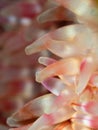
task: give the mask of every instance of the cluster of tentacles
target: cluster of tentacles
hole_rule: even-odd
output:
[[[26,53],[29,55],[38,52],[42,51],[47,50],[58,56],[58,60],[48,57],[41,57],[38,59],[39,63],[44,65],[46,67],[36,73],[36,81],[42,84],[47,89],[52,93],[50,93],[33,100],[27,104],[17,112],[12,115],[12,116],[8,118],[8,124],[13,127],[19,127],[10,129],[13,130],[70,130],[93,130],[98,129],[98,110],[97,112],[98,106],[98,74],[97,70],[98,60],[98,51],[97,53],[98,45],[97,43],[98,39],[98,30],[97,32],[98,24],[98,11],[97,7],[98,5],[97,0],[57,0],[57,5],[51,9],[50,9],[39,16],[38,20],[42,22],[50,21],[55,20],[71,20],[77,23],[71,25],[62,27],[56,30],[50,32],[46,34],[37,40],[26,48]]]

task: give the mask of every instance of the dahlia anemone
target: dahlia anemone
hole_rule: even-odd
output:
[[[47,20],[51,21],[52,20],[59,20],[61,15],[61,20],[70,20],[75,22],[76,24],[71,25],[62,27],[56,30],[50,32],[46,34],[34,42],[26,48],[26,52],[28,55],[42,51],[47,50],[58,56],[59,60],[52,58],[44,57],[40,57],[38,61],[45,66],[45,68],[36,73],[36,80],[49,90],[53,94],[47,94],[36,99],[35,99],[27,104],[17,112],[12,115],[7,121],[10,126],[15,127],[20,127],[18,128],[13,128],[10,130],[20,130],[24,129],[29,130],[77,130],[93,130],[98,129],[98,111],[97,113],[98,105],[97,101],[98,99],[98,89],[97,70],[98,60],[97,58],[98,54],[97,50],[98,46],[97,44],[98,34],[97,28],[98,20],[97,15],[98,17],[97,1],[89,0],[84,0],[86,1],[80,0],[55,0],[59,3],[56,6],[39,16],[38,20],[42,22],[46,22]],[[49,17],[47,19],[46,13]]]

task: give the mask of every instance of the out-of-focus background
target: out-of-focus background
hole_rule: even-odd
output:
[[[8,130],[8,127],[6,123],[6,119],[14,112],[16,111],[23,106],[26,102],[47,92],[42,86],[35,81],[35,72],[42,67],[42,66],[38,64],[38,57],[41,55],[47,56],[50,54],[46,51],[29,56],[28,57],[25,53],[25,47],[30,44],[39,37],[50,30],[50,29],[55,27],[54,23],[39,24],[36,19],[39,14],[51,6],[51,5],[48,0],[0,0],[0,130]]]

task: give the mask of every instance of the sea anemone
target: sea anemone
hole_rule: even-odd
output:
[[[18,111],[8,118],[7,122],[10,126],[15,127],[19,127],[10,129],[11,130],[59,130],[93,130],[98,129],[98,110],[97,112],[98,106],[98,74],[97,70],[98,60],[97,58],[98,54],[97,50],[98,46],[97,44],[98,34],[97,28],[98,26],[98,7],[97,9],[98,4],[97,0],[55,0],[57,2],[53,8],[41,14],[38,18],[39,22],[54,21],[60,20],[67,21],[73,21],[73,24],[59,28],[60,29],[53,30],[43,36],[34,42],[30,45],[26,47],[26,54],[30,55],[31,54],[43,51],[43,50],[47,50],[59,57],[56,59],[48,57],[41,57],[37,60],[46,67],[40,71],[36,72],[36,81],[40,83],[47,89],[52,93],[41,96],[31,101]]]

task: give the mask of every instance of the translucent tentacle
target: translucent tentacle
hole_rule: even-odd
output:
[[[98,105],[97,101],[89,101],[89,102],[78,105],[78,106],[84,113],[88,113],[93,115],[98,116]]]
[[[7,124],[12,127],[20,127],[21,123],[13,119],[15,118],[12,117],[8,117],[7,120]]]
[[[98,14],[98,7],[97,9],[98,3],[96,1],[90,0],[84,0],[86,1],[80,0],[73,0],[75,1],[71,0],[55,0],[58,2],[63,6],[66,8],[67,8],[76,14],[78,19],[79,19],[80,24],[81,22],[86,24],[90,26],[88,27],[94,27],[92,28],[93,30],[96,26],[97,24],[98,26],[98,16],[97,18]]]
[[[59,79],[55,78],[49,78],[42,82],[42,83],[44,86],[46,88],[51,92],[57,96],[59,96],[62,91],[66,88],[65,84]]]
[[[98,89],[98,73],[92,75],[90,80],[89,83],[93,86],[97,87]]]
[[[52,8],[48,10],[43,13],[38,17],[38,21],[41,23],[49,21],[58,21],[59,19],[59,21],[63,20],[68,21],[75,21],[76,19],[75,15],[70,11],[67,9],[65,9],[65,8],[61,6],[57,6],[57,7]]]
[[[74,111],[71,107],[67,106],[66,107],[62,107],[53,113],[49,114],[45,114],[42,116],[37,120],[36,121],[29,129],[30,130],[36,130],[34,129],[39,130],[45,126],[49,126],[62,122],[67,120],[71,117],[74,112]]]
[[[50,77],[56,76],[64,74],[69,75],[74,75],[79,73],[79,69],[80,63],[78,59],[70,58],[68,59],[64,59],[54,62],[56,63],[51,64],[41,71],[36,73],[37,75],[36,74],[36,79],[38,82],[42,82],[46,79]]]
[[[50,43],[47,47],[48,51],[49,50],[53,53],[63,58],[66,57],[71,56],[82,55],[80,54],[84,55],[88,54],[90,52],[94,52],[96,44],[96,38],[92,37],[93,34],[89,29],[82,25],[69,25],[71,26],[60,28],[62,29],[59,29],[55,32],[51,32],[50,35],[51,38]],[[89,40],[89,37],[91,37],[91,40]],[[88,34],[88,38],[87,36]],[[84,28],[86,29],[83,29]]]
[[[93,96],[93,92],[91,88],[87,86],[87,88],[82,92],[84,93],[81,93],[80,97],[79,95],[79,103],[81,104],[82,103],[86,103],[92,100]]]
[[[23,123],[21,122],[26,122],[27,120],[27,122],[31,120],[33,122],[36,118],[40,117],[41,118],[43,114],[46,114],[51,115],[52,112],[54,114],[52,114],[55,118],[56,122],[60,120],[62,121],[64,117],[64,119],[65,121],[67,117],[68,119],[74,111],[73,110],[70,106],[67,106],[65,107],[66,102],[70,100],[70,96],[69,98],[67,94],[66,95],[67,99],[68,97],[67,101],[66,98],[61,96],[62,97],[57,97],[51,94],[47,94],[32,101],[27,104],[17,112],[12,115],[12,116],[8,118],[7,122],[10,126],[15,127],[17,127],[21,125]],[[58,114],[62,113],[63,111],[63,114],[61,114],[61,118],[60,119]],[[66,116],[64,115],[66,112]],[[38,120],[40,120],[39,118]]]
[[[50,35],[53,40],[56,40],[69,42],[73,40],[74,40],[74,39],[78,34],[79,36],[80,31],[82,34],[84,32],[84,28],[83,30],[84,26],[79,24],[74,24],[76,25],[63,26],[65,27],[60,28],[53,32],[50,32]]]
[[[32,121],[36,118],[40,116],[45,113],[49,113],[53,111],[55,111],[55,110],[57,106],[55,106],[52,110],[52,106],[55,100],[57,100],[54,98],[56,98],[55,96],[51,94],[47,94],[47,95],[42,96],[33,100],[34,101],[31,101],[28,103],[22,108],[17,112],[12,115],[12,116],[8,118],[7,123],[11,126],[17,126],[19,122],[20,122],[32,119]],[[48,101],[48,105],[47,103]]]
[[[60,79],[54,78],[50,78],[46,80],[42,83],[44,86],[46,88],[51,92],[57,96],[58,96],[57,99],[57,101],[60,101],[60,105],[63,104],[67,104],[65,103],[70,104],[71,101],[72,103],[72,99],[73,101],[75,97],[76,99],[76,95],[73,90],[72,87],[68,86],[65,85]]]
[[[59,75],[59,77],[63,82],[64,83],[69,86],[73,86],[74,85],[75,87],[76,81],[76,77],[74,76],[66,76],[66,74],[64,75]],[[40,63],[46,66],[50,65],[51,64],[56,62],[56,60],[52,58],[46,57],[41,57],[38,59],[39,63]],[[48,80],[53,80],[53,78],[49,78],[45,80],[45,82],[43,82],[43,86],[44,84],[44,83],[48,81]],[[49,88],[46,87],[46,84],[45,86],[50,92],[50,85],[48,86]],[[54,82],[55,80],[55,79],[54,77]],[[60,80],[58,79],[56,79],[56,80]],[[51,82],[53,81],[49,81]],[[52,87],[51,86],[51,88],[52,88]],[[54,86],[54,88],[55,88],[55,87]],[[52,92],[52,91],[51,90],[51,92]]]
[[[74,44],[66,43],[66,41],[60,41],[54,40],[50,40],[51,43],[50,44],[47,48],[48,50],[60,57],[63,58],[67,57],[72,56],[80,55],[82,53],[82,49],[78,47],[77,48]]]
[[[40,52],[40,51],[48,49],[49,50],[53,53],[63,58],[69,56],[82,54],[84,55],[86,54],[95,47],[95,39],[91,36],[93,35],[91,31],[86,27],[82,25],[76,24],[77,25],[72,25],[55,30],[57,31],[50,32],[50,33],[43,36],[39,39],[27,47],[25,51],[29,55],[33,53]],[[89,42],[89,37],[91,37],[91,39]],[[88,38],[87,36],[88,33]],[[85,50],[84,48],[85,46]]]
[[[67,1],[68,0],[55,0],[65,7],[73,11],[74,13],[83,15],[86,10],[87,12],[87,8],[88,10],[91,3],[91,1],[89,0],[84,0],[86,1],[80,0],[73,0],[75,1],[71,0]],[[84,8],[83,6],[84,4]],[[84,10],[83,11],[83,9],[84,9]]]
[[[72,129],[75,130],[90,130],[92,129],[85,126],[78,123],[73,123],[72,125]]]
[[[39,52],[43,50],[46,50],[47,49],[47,45],[49,41],[48,42],[49,38],[48,34],[47,34],[43,36],[30,45],[26,47],[26,49],[25,50],[27,55],[33,54],[34,53]]]
[[[86,87],[88,83],[88,81],[89,81],[93,71],[94,71],[95,67],[94,69],[94,62],[92,58],[93,57],[87,57],[83,62],[80,69],[81,69],[79,79],[78,85],[76,91],[79,95],[82,91],[83,93],[83,91]]]
[[[52,58],[46,57],[40,57],[38,60],[40,64],[42,64],[46,66],[55,62],[56,60]]]
[[[65,74],[66,75],[60,75],[59,77],[66,85],[71,86],[76,86],[77,81],[76,76],[76,75],[69,76]]]
[[[78,123],[77,122],[82,125],[95,129],[98,129],[98,116],[87,115],[82,113],[78,113],[74,114],[74,116],[72,117],[72,121],[74,121],[74,123]]]

